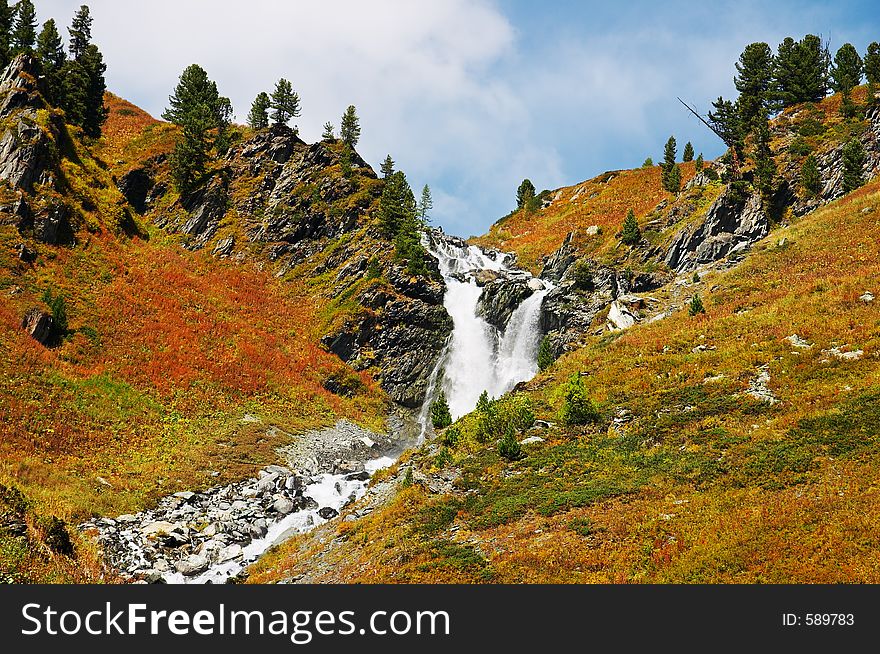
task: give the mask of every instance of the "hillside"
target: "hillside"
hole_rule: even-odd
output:
[[[568,316],[587,313],[576,340],[567,341],[558,359],[510,397],[492,402],[463,417],[374,483],[373,496],[350,509],[344,520],[284,544],[254,567],[250,581],[537,583],[563,582],[824,583],[876,582],[877,510],[880,347],[876,296],[880,287],[880,192],[876,110],[867,121],[840,121],[833,96],[817,107],[790,108],[773,125],[781,192],[789,195],[788,209],[757,231],[742,226],[762,224],[748,203],[726,204],[731,188],[713,180],[691,182],[677,198],[661,193],[656,169],[620,171],[556,192],[548,208],[503,219],[479,242],[512,249],[535,270],[542,267],[565,286]],[[811,148],[821,163],[823,188],[807,207],[790,170],[805,154],[788,149],[810,118]],[[836,166],[842,142],[855,135],[865,143],[872,182],[844,196]],[[645,238],[634,248],[620,248],[614,236],[628,206],[635,207]],[[585,394],[599,409],[580,426],[566,424],[563,410]],[[692,243],[705,260],[684,257],[678,270],[666,263],[675,243]],[[588,260],[594,284],[582,291],[570,277],[578,260]],[[521,456],[502,457],[498,444],[511,429],[521,443]],[[624,328],[612,324],[608,305],[631,307],[632,321]],[[723,230],[706,229],[725,206],[739,207]],[[632,291],[633,272],[658,276],[650,288]],[[688,302],[700,295],[706,312],[689,315]],[[591,224],[602,228],[592,241],[583,235]],[[573,227],[581,235],[563,242]],[[657,216],[665,218],[650,235]]]
[[[430,315],[434,282],[402,275],[389,243],[370,226],[369,214],[382,184],[361,160],[357,175],[349,180],[339,174],[338,145],[306,145],[289,130],[254,135],[240,128],[235,149],[213,172],[215,186],[229,183],[233,201],[211,204],[218,194],[181,199],[169,183],[167,160],[177,129],[108,94],[109,117],[99,141],[87,139],[44,101],[31,59],[23,55],[11,64],[0,84],[0,117],[4,147],[0,164],[4,201],[0,214],[0,341],[0,419],[5,426],[0,445],[0,575],[10,581],[92,581],[114,579],[102,566],[96,546],[69,526],[94,516],[111,516],[143,509],[167,494],[242,479],[280,458],[276,448],[290,444],[304,430],[331,425],[342,418],[381,432],[392,403],[377,381],[384,373],[417,398],[413,380],[430,361],[430,348],[407,360],[397,352],[405,338],[393,336],[394,326],[415,311]],[[283,175],[284,166],[274,161],[296,156],[299,174],[324,179],[324,187],[305,190],[289,175],[284,196],[306,196],[296,209],[309,208],[310,233],[297,233],[287,210],[277,207],[272,220],[264,221],[253,191],[270,174]],[[356,329],[366,321],[389,327],[383,344],[393,363],[381,368],[382,347],[354,371],[320,340]],[[383,306],[365,307],[361,298],[398,298],[396,315],[386,318]],[[367,332],[349,347],[368,347],[373,335]],[[435,311],[440,340],[447,319]],[[250,202],[249,222],[235,212]],[[428,316],[420,342],[435,327]],[[360,275],[369,265],[377,271],[372,277]],[[299,260],[284,251],[298,248]]]

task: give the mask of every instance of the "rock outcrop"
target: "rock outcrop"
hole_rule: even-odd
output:
[[[38,308],[32,308],[25,313],[22,322],[22,327],[30,336],[43,345],[48,345],[53,335],[54,324],[53,317]]]
[[[745,195],[734,186],[729,186],[712,205],[703,219],[696,225],[687,226],[675,236],[664,257],[664,263],[671,269],[681,272],[691,270],[700,265],[717,261],[743,251],[769,233],[769,219],[763,208],[760,195],[755,192]]]

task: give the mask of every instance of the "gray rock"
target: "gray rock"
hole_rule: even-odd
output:
[[[22,322],[22,328],[33,338],[43,345],[48,345],[53,335],[54,322],[53,317],[37,308],[32,308],[25,313]]]
[[[282,497],[275,500],[272,506],[273,510],[282,515],[286,515],[292,512],[295,508],[294,502],[287,498]]]
[[[325,520],[329,520],[339,515],[339,512],[335,509],[331,507],[324,507],[318,510],[318,515]]]
[[[195,576],[204,572],[208,569],[210,563],[207,557],[192,554],[175,563],[175,567],[179,573],[185,576]]]

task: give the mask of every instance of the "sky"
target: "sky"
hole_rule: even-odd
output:
[[[705,113],[718,95],[733,96],[734,65],[745,44],[763,40],[774,48],[785,37],[816,33],[831,41],[832,52],[849,41],[863,54],[870,41],[880,41],[880,15],[873,1],[736,2],[693,0],[617,2],[497,0],[137,0],[90,0],[94,40],[105,55],[108,89],[159,117],[182,71],[190,63],[200,63],[233,103],[237,120],[244,123],[253,98],[261,91],[271,91],[280,76],[291,80],[301,99],[302,116],[294,120],[306,142],[318,140],[326,120],[337,126],[347,105],[355,104],[363,132],[356,150],[376,169],[389,152],[418,195],[424,183],[430,186],[434,200],[432,222],[462,237],[479,234],[515,207],[515,188],[527,177],[541,190],[574,184],[608,170],[637,167],[649,156],[659,162],[666,139],[675,134],[680,150],[687,140],[708,159],[721,155],[724,146],[676,101],[678,95]],[[40,22],[51,17],[65,28],[83,0],[35,0]]]

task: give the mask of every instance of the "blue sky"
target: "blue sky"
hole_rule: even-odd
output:
[[[390,152],[417,192],[427,182],[435,198],[434,222],[463,237],[481,233],[514,206],[516,186],[527,176],[541,190],[575,183],[607,170],[638,166],[648,155],[658,161],[665,140],[674,133],[681,148],[688,139],[709,159],[722,153],[719,142],[677,103],[676,94],[705,111],[717,95],[733,95],[734,62],[747,43],[766,40],[773,49],[784,37],[815,33],[831,39],[832,50],[849,41],[862,53],[869,42],[880,39],[880,12],[874,2],[710,2],[706,1],[602,2],[499,0],[448,0],[433,2],[397,0],[302,0],[295,2],[276,0],[92,0],[94,38],[106,56],[108,88],[158,116],[182,69],[198,61],[232,100],[238,119],[243,121],[253,97],[283,76],[291,80],[302,98],[303,114],[297,121],[304,139],[316,141],[326,120],[336,124],[348,103],[357,105],[363,131],[358,150],[375,167]],[[40,21],[52,16],[65,27],[82,0],[36,0]]]

